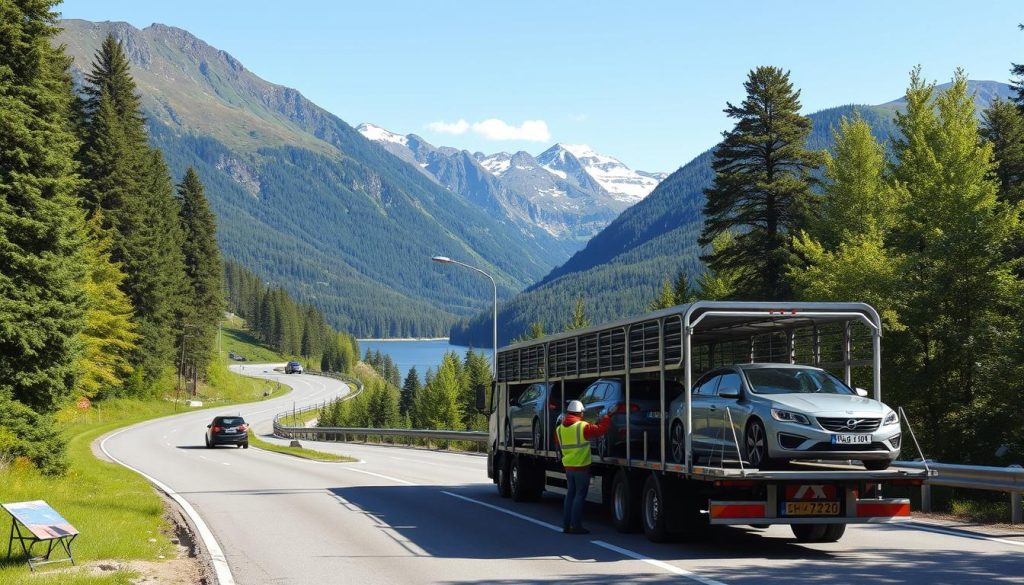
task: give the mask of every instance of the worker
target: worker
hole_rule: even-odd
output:
[[[567,489],[564,505],[563,533],[572,534],[586,534],[590,532],[581,525],[583,508],[589,487],[591,457],[590,440],[600,437],[607,432],[610,424],[610,416],[604,416],[598,425],[587,423],[581,418],[584,410],[581,401],[573,400],[568,403],[567,413],[562,422],[556,429],[556,436],[562,455],[562,462],[565,469]]]

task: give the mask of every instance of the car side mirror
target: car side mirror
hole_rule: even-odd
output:
[[[864,388],[856,387],[855,390],[856,394],[861,397],[865,397],[869,396],[869,394],[867,390],[863,389]]]
[[[210,427],[211,429],[212,424],[209,424],[205,427],[209,429]]]
[[[724,398],[736,399],[740,397],[740,391],[737,389],[728,389],[726,390],[719,390],[718,395],[719,397]]]

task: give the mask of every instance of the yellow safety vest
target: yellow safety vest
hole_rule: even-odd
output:
[[[589,423],[579,421],[568,427],[561,424],[557,427],[556,431],[562,453],[562,462],[565,467],[585,467],[591,465],[591,452],[589,443],[584,436],[584,428]]]

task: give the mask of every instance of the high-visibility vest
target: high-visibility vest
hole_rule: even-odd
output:
[[[584,435],[584,429],[588,423],[581,420],[569,426],[559,425],[556,430],[562,455],[562,462],[565,467],[584,467],[591,465],[591,453],[590,446]]]

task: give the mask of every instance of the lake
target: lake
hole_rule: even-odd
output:
[[[433,340],[373,340],[359,339],[360,357],[365,355],[366,350],[377,351],[390,355],[401,373],[403,382],[409,369],[415,366],[422,382],[428,368],[436,371],[445,353],[449,351],[455,351],[463,360],[468,347],[450,344],[447,339]],[[477,352],[484,352],[491,361],[492,351],[473,348]]]

